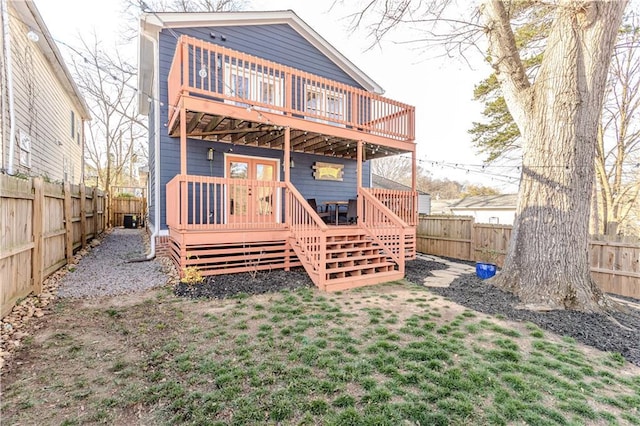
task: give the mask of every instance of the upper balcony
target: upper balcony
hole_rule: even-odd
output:
[[[274,148],[283,147],[282,126],[291,127],[291,150],[347,158],[356,158],[355,140],[365,141],[365,155],[367,159],[413,151],[415,147],[415,108],[364,90],[204,41],[183,35],[179,40],[168,76],[168,91],[170,110],[168,128],[172,136],[180,136],[180,108],[187,109],[183,125],[188,137],[222,141]]]

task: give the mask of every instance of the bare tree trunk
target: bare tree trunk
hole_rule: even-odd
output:
[[[490,48],[493,62],[510,111],[519,127],[523,138],[523,171],[516,219],[503,271],[494,280],[494,284],[513,292],[529,307],[547,309],[577,309],[587,311],[601,311],[608,302],[591,277],[588,259],[588,228],[598,119],[600,115],[609,62],[626,1],[598,2],[582,2],[560,1],[539,72],[534,85],[529,84],[520,61],[504,4],[496,0],[488,0],[482,10],[488,22]]]

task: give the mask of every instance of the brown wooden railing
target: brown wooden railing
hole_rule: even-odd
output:
[[[362,200],[362,219],[358,221],[368,233],[371,238],[384,248],[388,256],[392,258],[399,266],[399,271],[404,272],[405,256],[405,229],[410,227],[401,219],[390,210],[379,200],[366,190],[360,188],[358,195]]]
[[[415,108],[411,106],[332,80],[197,39],[183,35],[179,40],[168,77],[169,102],[176,107],[181,94],[198,95],[218,102],[233,102],[244,106],[303,117],[308,119],[356,129],[396,140],[415,140],[414,127]],[[174,108],[174,115],[179,110]]]
[[[294,186],[290,182],[287,186],[288,207],[287,210],[287,221],[294,237],[297,243],[300,247],[306,259],[312,266],[314,271],[318,273],[320,277],[324,277],[326,265],[326,235],[328,227]]]
[[[167,214],[167,226],[177,230],[241,229],[260,229],[269,228],[282,229],[286,227],[281,217],[285,183],[277,181],[262,181],[188,175],[178,175],[166,184]]]
[[[394,213],[407,224],[414,226],[417,222],[417,208],[418,198],[417,191],[406,191],[390,190],[378,188],[363,188],[364,191],[368,191],[384,205]]]

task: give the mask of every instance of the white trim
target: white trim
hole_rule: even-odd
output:
[[[332,61],[366,90],[379,94],[384,94],[384,89],[355,65],[291,10],[284,11],[232,12],[198,13],[146,13],[141,16],[140,27],[142,32],[155,33],[157,38],[158,31],[165,28],[204,27],[227,26],[241,26],[279,24],[288,24],[312,45]],[[141,42],[140,49],[145,49]],[[139,57],[143,57],[142,51]]]

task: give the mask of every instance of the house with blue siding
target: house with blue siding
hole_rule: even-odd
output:
[[[149,117],[149,222],[154,246],[166,248],[182,273],[189,267],[196,267],[205,275],[303,267],[317,286],[328,292],[403,278],[405,260],[415,256],[415,229],[417,213],[417,194],[415,190],[415,107],[383,97],[383,89],[290,10],[265,12],[179,13],[152,13],[141,16],[139,56],[139,109]],[[412,153],[414,174],[412,188],[402,191],[371,188],[370,159]]]

